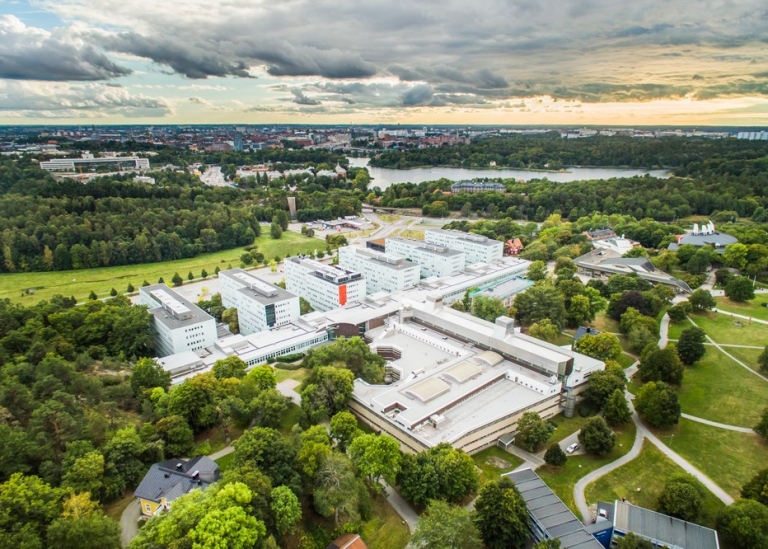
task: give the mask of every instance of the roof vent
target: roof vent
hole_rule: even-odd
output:
[[[195,470],[192,474],[192,478],[198,478],[199,476],[199,470]]]
[[[170,474],[166,472],[165,474],[164,472],[164,477],[167,478],[171,477],[170,476]]]
[[[179,462],[179,463],[176,464],[176,468],[179,470],[182,470],[183,468],[183,464]]]

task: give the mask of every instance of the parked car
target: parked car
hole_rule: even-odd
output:
[[[580,447],[578,443],[573,443],[567,447],[566,452],[569,454],[571,454],[578,450]]]

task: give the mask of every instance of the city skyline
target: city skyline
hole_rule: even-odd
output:
[[[311,2],[304,0],[213,5],[197,0],[158,3],[145,0],[9,0],[0,9],[0,124],[192,124],[197,123],[402,124],[764,125],[768,119],[768,10],[760,0],[700,2],[645,0],[629,4],[595,0],[563,2],[531,0],[462,2]]]

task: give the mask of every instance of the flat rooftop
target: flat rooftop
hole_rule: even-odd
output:
[[[158,284],[140,288],[140,293],[144,299],[149,298],[156,306],[149,306],[149,312],[154,316],[155,320],[162,323],[170,329],[176,329],[198,324],[214,318],[210,315],[168,287],[164,284]]]
[[[355,381],[354,398],[371,406],[382,415],[430,445],[457,440],[465,433],[499,418],[507,416],[551,397],[523,385],[522,378],[553,388],[551,378],[502,359],[472,345],[447,337],[440,333],[415,323],[400,324],[392,320],[387,325],[369,331],[365,335],[372,339],[371,347],[389,347],[400,351],[402,357],[389,364],[400,373],[400,380],[390,385],[370,385],[359,379]],[[561,383],[554,380],[558,392]],[[513,381],[517,374],[521,383]]]
[[[441,229],[428,229],[424,232],[444,235],[487,247],[496,247],[503,243],[501,242],[487,237],[485,236],[472,233],[466,233],[462,231]]]
[[[402,270],[411,269],[418,266],[416,264],[397,254],[380,252],[368,248],[346,247],[344,249],[351,251],[346,253],[353,253],[359,257],[367,261],[372,262],[382,267],[394,270]]]
[[[393,241],[410,246],[420,251],[420,252],[441,257],[453,257],[464,254],[463,252],[446,248],[448,247],[428,243],[424,241],[414,239],[399,237],[387,237],[386,241]]]

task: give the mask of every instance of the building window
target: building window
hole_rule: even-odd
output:
[[[151,511],[151,506],[149,504],[145,504],[145,509],[147,513],[150,513]]]

